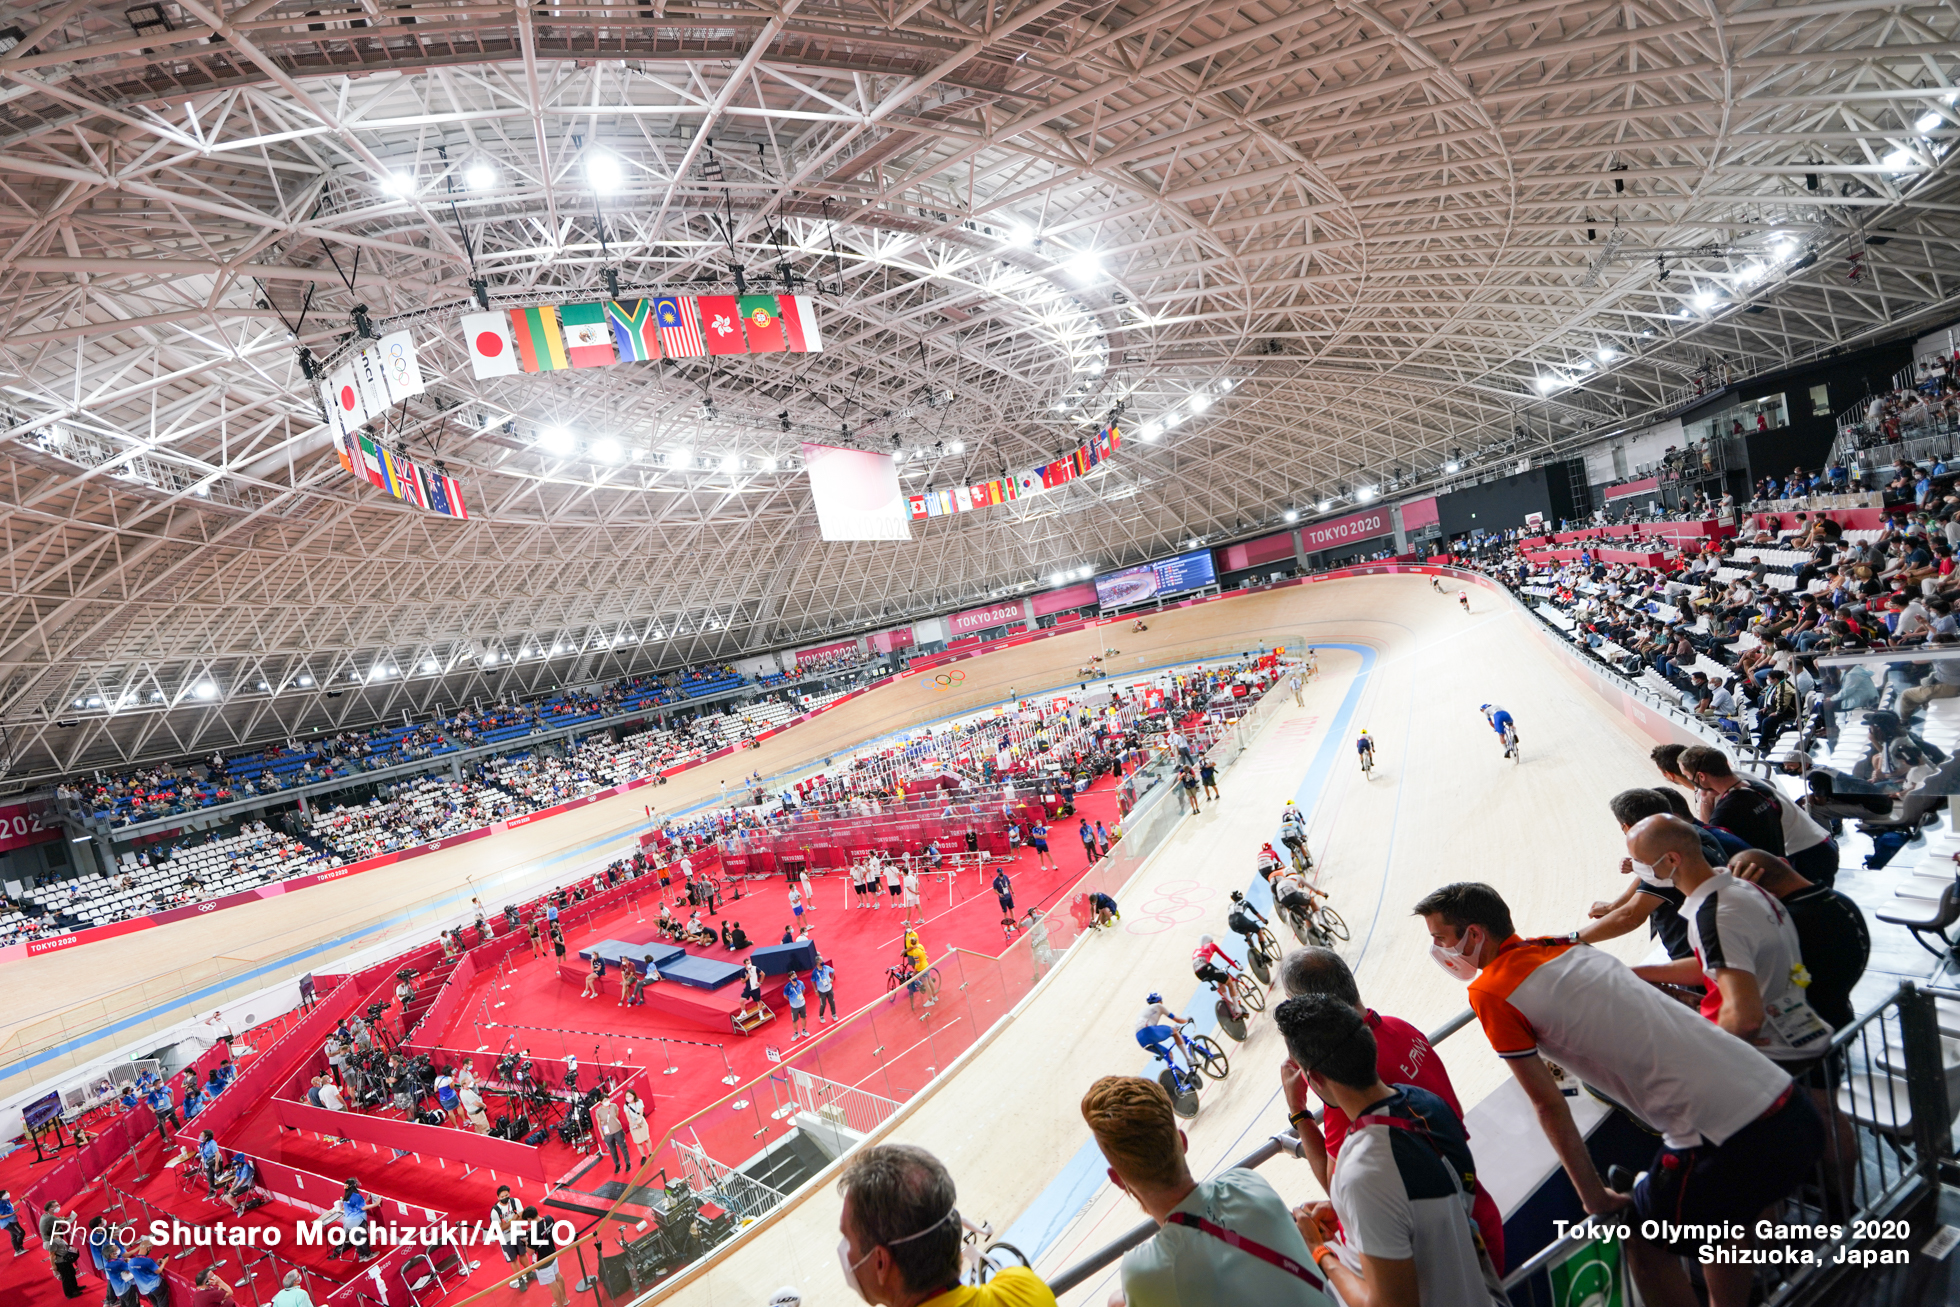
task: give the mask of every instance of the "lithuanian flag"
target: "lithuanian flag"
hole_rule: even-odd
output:
[[[571,367],[556,307],[545,305],[510,310],[512,340],[523,370],[529,373],[565,369]]]

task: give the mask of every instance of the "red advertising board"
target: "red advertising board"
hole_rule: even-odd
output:
[[[1000,626],[1025,623],[1028,616],[1028,603],[1023,600],[1008,600],[959,613],[947,619],[949,636],[965,635]]]
[[[17,803],[0,806],[0,852],[49,842],[61,838],[63,831],[43,803]]]
[[[1393,530],[1388,509],[1383,507],[1353,513],[1341,518],[1307,525],[1300,530],[1306,552],[1317,552],[1379,535],[1390,534]]]
[[[890,653],[903,649],[913,647],[916,643],[914,630],[911,625],[875,634],[869,638],[872,650],[877,653]]]
[[[1439,522],[1439,510],[1434,496],[1405,502],[1400,507],[1404,531],[1414,531],[1422,527]]]

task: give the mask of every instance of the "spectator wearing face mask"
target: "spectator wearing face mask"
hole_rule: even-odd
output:
[[[1121,1295],[1109,1301],[1133,1307],[1179,1307],[1183,1304],[1258,1304],[1262,1307],[1324,1307],[1331,1302],[1298,1226],[1272,1186],[1252,1169],[1231,1169],[1200,1183],[1189,1172],[1185,1140],[1166,1092],[1153,1079],[1109,1075],[1092,1084],[1080,1107],[1114,1180],[1161,1226],[1155,1236],[1123,1257]]]
[[[1580,942],[1594,944],[1630,933],[1644,922],[1674,960],[1690,956],[1687,928],[1678,911],[1685,896],[1680,890],[1655,876],[1652,868],[1623,857],[1620,871],[1633,878],[1616,900],[1592,904],[1591,920],[1576,933]],[[1689,817],[1687,802],[1676,790],[1664,789],[1630,789],[1614,796],[1608,805],[1622,833],[1647,817],[1667,814]],[[1708,861],[1718,864],[1749,847],[1744,841],[1720,829],[1702,828],[1698,831]]]
[[[1764,1054],[1657,991],[1616,958],[1569,937],[1524,939],[1517,936],[1505,900],[1489,885],[1465,881],[1437,889],[1414,906],[1432,941],[1431,956],[1453,976],[1469,983],[1469,1001],[1490,1043],[1516,1077],[1587,1213],[1600,1216],[1633,1208],[1635,1234],[1624,1242],[1629,1265],[1645,1302],[1694,1301],[1682,1259],[1699,1245],[1657,1243],[1637,1233],[1648,1218],[1690,1227],[1729,1221],[1745,1229],[1810,1175],[1824,1147],[1824,1126],[1811,1100]],[[1605,1188],[1546,1058],[1612,1099],[1663,1137],[1661,1149],[1630,1196]],[[1754,1277],[1750,1266],[1720,1261],[1703,1266],[1711,1307],[1747,1307]],[[1678,858],[1671,852],[1655,871],[1668,879]]]
[[[1056,1299],[1038,1277],[1024,1266],[995,1272],[985,1285],[967,1289],[960,1286],[963,1222],[955,1205],[956,1191],[951,1176],[935,1156],[912,1145],[881,1144],[858,1150],[838,1181],[843,1195],[838,1253],[847,1287],[875,1307],[1054,1307]]]

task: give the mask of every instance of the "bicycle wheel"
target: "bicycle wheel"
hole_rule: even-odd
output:
[[[1195,1089],[1188,1087],[1182,1078],[1174,1070],[1167,1068],[1159,1073],[1158,1079],[1170,1099],[1174,1111],[1179,1117],[1192,1118],[1196,1116],[1198,1108],[1198,1095]]]
[[[933,967],[924,972],[925,991],[928,998],[935,999],[939,996],[941,988],[941,975],[938,968]],[[1347,937],[1343,934],[1343,938]]]
[[[1258,980],[1261,986],[1270,985],[1272,978],[1271,965],[1267,955],[1255,947],[1248,950],[1247,967]]]
[[[1219,1029],[1237,1042],[1244,1042],[1248,1033],[1246,1020],[1243,1014],[1235,1011],[1223,998],[1215,999],[1214,1010]]]
[[[1273,933],[1268,927],[1262,926],[1259,930],[1256,938],[1260,952],[1269,960],[1276,959],[1279,955],[1279,944]]]
[[[1289,925],[1298,943],[1302,945],[1312,945],[1316,942],[1310,921],[1305,914],[1292,909],[1286,909],[1285,914]]]
[[[1318,911],[1318,925],[1328,935],[1340,941],[1350,940],[1350,932],[1343,919],[1330,907],[1323,904]]]
[[[1207,1076],[1215,1080],[1223,1079],[1229,1071],[1229,1062],[1222,1047],[1207,1035],[1193,1035],[1187,1041],[1200,1070]]]
[[[887,982],[887,993],[893,992],[898,986],[900,982],[899,978],[895,972],[888,970],[886,978]]]
[[[1235,991],[1241,1004],[1252,1012],[1264,1011],[1266,1001],[1263,987],[1254,981],[1252,977],[1241,975],[1235,979]]]
[[[1013,1245],[1003,1242],[997,1242],[988,1246],[981,1258],[978,1275],[981,1283],[985,1283],[994,1273],[1013,1267],[1027,1267],[1032,1266],[1026,1255]]]

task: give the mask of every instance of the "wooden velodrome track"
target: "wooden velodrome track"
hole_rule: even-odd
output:
[[[1154,988],[1186,1016],[1197,1011],[1188,959],[1200,931],[1223,931],[1228,891],[1250,884],[1257,847],[1275,835],[1282,804],[1294,797],[1313,815],[1312,841],[1326,887],[1353,931],[1345,950],[1370,1005],[1432,1029],[1464,1008],[1463,986],[1434,966],[1410,906],[1427,890],[1456,879],[1485,879],[1502,889],[1525,933],[1564,932],[1582,923],[1587,904],[1621,889],[1622,840],[1605,804],[1612,793],[1655,780],[1644,740],[1585,685],[1505,598],[1473,587],[1470,616],[1416,575],[1322,582],[1208,605],[1153,622],[1147,637],[1122,636],[1125,660],[1145,638],[1170,642],[1224,632],[1303,631],[1321,647],[1321,673],[1300,709],[1288,700],[1221,783],[1223,798],[1183,824],[1123,893],[1124,922],[1072,951],[1009,1023],[878,1136],[927,1148],[946,1161],[958,1184],[960,1212],[1023,1247],[1046,1274],[1063,1268],[1143,1219],[1136,1205],[1109,1184],[1077,1111],[1081,1093],[1102,1073],[1151,1074],[1132,1036],[1134,1017]],[[835,1257],[839,1200],[832,1183],[809,1186],[718,1259],[658,1292],[655,1299],[695,1307],[748,1307],[793,1284],[811,1307],[854,1304]],[[1198,1118],[1185,1124],[1194,1174],[1214,1173],[1286,1126],[1276,1071],[1285,1054],[1269,1017],[1256,1017],[1247,1043],[1225,1041],[1233,1071],[1206,1092]],[[1474,1025],[1438,1046],[1466,1109],[1483,1099],[1507,1075]],[[1477,708],[1492,700],[1516,714],[1526,755],[1522,766],[1507,762]],[[1280,1157],[1261,1171],[1292,1202],[1320,1196],[1306,1164]],[[1381,743],[1376,778],[1364,782],[1353,759],[1352,739],[1364,725]],[[1068,1304],[1102,1304],[1115,1280],[1106,1274],[1064,1298]],[[1643,937],[1608,946],[1631,960],[1649,951]],[[1170,921],[1179,902],[1203,902],[1202,917]],[[1510,1153],[1529,1153],[1529,1138],[1506,1139]],[[999,664],[979,674],[998,685]]]
[[[1127,1228],[1138,1214],[1080,1155],[1087,1138],[1075,1104],[1096,1075],[1146,1069],[1131,1036],[1134,1014],[1151,988],[1182,1006],[1193,991],[1187,960],[1199,930],[1222,928],[1226,893],[1251,881],[1254,851],[1274,834],[1281,805],[1296,794],[1313,815],[1313,842],[1326,886],[1354,932],[1348,948],[1368,1003],[1431,1028],[1463,1008],[1462,988],[1431,963],[1408,906],[1430,887],[1472,877],[1498,884],[1528,934],[1572,929],[1591,901],[1618,892],[1621,841],[1604,803],[1617,790],[1654,781],[1647,745],[1551,651],[1506,598],[1473,587],[1470,616],[1419,576],[1380,576],[1289,587],[1155,615],[1142,635],[1120,622],[957,663],[965,682],[941,692],[929,673],[895,682],[716,766],[502,835],[366,875],[9,967],[9,1020],[18,1023],[149,977],[173,959],[224,956],[272,961],[318,945],[371,918],[449,893],[449,905],[311,957],[302,969],[326,966],[336,954],[455,915],[478,885],[493,908],[526,883],[562,874],[630,842],[648,795],[666,812],[716,797],[718,779],[784,773],[883,732],[1035,689],[1068,683],[1106,640],[1123,650],[1114,671],[1301,634],[1325,648],[1304,710],[1287,702],[1223,781],[1224,799],[1182,826],[1124,894],[1125,923],[1075,950],[1021,1011],[937,1090],[917,1100],[885,1133],[932,1149],[952,1166],[966,1215],[1014,1232],[1048,1270]],[[852,1303],[834,1258],[837,1196],[825,1183],[773,1214],[739,1246],[672,1287],[690,1303],[752,1304],[793,1282],[811,1303]],[[1282,1055],[1269,1019],[1261,1018],[1189,1130],[1194,1170],[1204,1174],[1284,1126],[1275,1068]],[[1504,1073],[1474,1028],[1441,1046],[1466,1107],[1483,1098]],[[1518,717],[1525,762],[1506,763],[1477,709],[1485,700],[1504,703]],[[1149,907],[1166,882],[1207,904],[1203,920],[1169,927]],[[1351,737],[1364,725],[1380,740],[1381,767],[1367,783],[1352,763]],[[1306,1166],[1281,1159],[1265,1171],[1293,1199],[1313,1190]],[[1058,1172],[1082,1201],[1055,1201]],[[1619,952],[1644,954],[1645,940],[1628,938]],[[1071,1299],[1101,1302],[1107,1285]]]

